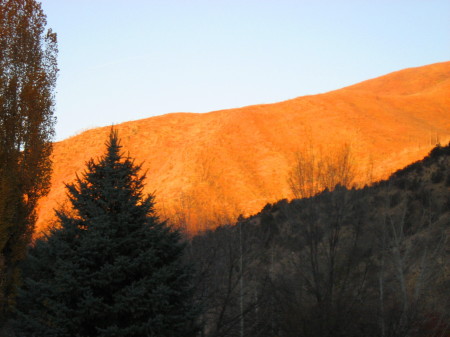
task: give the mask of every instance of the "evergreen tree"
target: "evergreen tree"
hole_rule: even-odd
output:
[[[14,303],[15,292],[19,281],[18,263],[26,256],[26,247],[30,242],[35,220],[35,210],[38,199],[48,191],[51,171],[51,162],[49,158],[52,148],[51,140],[54,132],[54,92],[58,70],[56,61],[57,51],[57,43],[56,34],[46,28],[46,18],[39,3],[34,0],[0,0],[0,320],[4,319]]]
[[[19,336],[83,336],[87,337],[102,336],[194,336],[196,332],[194,323],[197,311],[192,301],[190,270],[182,261],[183,245],[178,231],[171,229],[155,215],[153,196],[143,195],[144,175],[139,175],[140,168],[128,157],[123,157],[116,132],[112,131],[107,146],[107,153],[97,162],[90,160],[87,164],[87,171],[72,184],[67,185],[69,198],[73,206],[73,212],[57,212],[60,226],[52,230],[46,238],[39,240],[31,250],[24,271],[24,284],[18,296],[17,331]]]

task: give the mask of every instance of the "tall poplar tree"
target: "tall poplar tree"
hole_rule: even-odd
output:
[[[56,34],[46,28],[46,17],[42,10],[40,3],[34,0],[0,0],[0,321],[14,304],[15,291],[19,277],[17,264],[25,255],[26,247],[30,242],[35,220],[35,210],[38,199],[48,191],[51,168],[49,156],[52,149],[51,142],[54,132],[54,93],[57,74],[57,43]]]
[[[75,183],[67,186],[74,213],[58,212],[60,227],[52,231],[48,238],[38,241],[30,251],[28,263],[24,271],[24,284],[18,297],[17,334],[21,336],[68,336],[91,337],[99,336],[156,337],[195,336],[196,310],[192,300],[191,273],[182,258],[184,245],[180,239],[180,234],[159,220],[155,213],[153,195],[143,195],[144,176],[138,174],[140,169],[129,157],[123,158],[116,132],[112,132],[108,141],[106,154],[97,162],[92,160],[87,163],[87,170]]]

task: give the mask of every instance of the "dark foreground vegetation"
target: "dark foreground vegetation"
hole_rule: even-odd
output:
[[[312,197],[269,204],[257,215],[247,218],[240,217],[237,224],[219,227],[182,241],[180,233],[159,220],[153,211],[153,197],[142,194],[144,176],[139,176],[139,169],[130,158],[122,156],[117,134],[112,131],[105,155],[97,161],[88,161],[86,172],[73,184],[66,185],[73,209],[57,211],[58,221],[48,236],[37,241],[30,248],[27,260],[22,265],[23,283],[20,289],[10,336],[194,336],[209,337],[242,336],[328,336],[443,337],[450,333],[449,263],[450,193],[450,145],[436,148],[423,160],[393,174],[390,179],[362,189],[348,189],[337,185],[333,191],[326,190]]]
[[[393,174],[390,179],[359,190],[337,186],[333,191],[325,191],[313,197],[269,204],[257,215],[240,220],[235,226],[223,226],[194,237],[189,246],[188,259],[197,266],[196,295],[205,310],[199,320],[203,328],[201,336],[401,336],[448,336],[450,332],[450,243],[450,145],[443,147],[437,147],[423,160]]]
[[[192,297],[191,270],[182,260],[184,246],[181,241],[180,233],[159,220],[154,211],[153,196],[142,194],[145,176],[140,174],[140,167],[129,158],[123,156],[116,132],[112,131],[108,141],[105,155],[96,161],[92,160],[87,163],[87,169],[74,184],[67,185],[68,194],[72,209],[57,211],[57,224],[47,236],[36,241],[29,251],[28,258],[23,265],[23,284],[17,297],[16,316],[14,323],[17,336],[131,336],[187,336],[196,336],[196,310]]]

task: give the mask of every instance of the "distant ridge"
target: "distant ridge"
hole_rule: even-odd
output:
[[[191,231],[200,230],[217,221],[227,221],[241,213],[247,215],[258,211],[267,203],[291,196],[287,181],[288,173],[293,165],[296,151],[311,143],[324,151],[331,151],[342,143],[350,144],[359,172],[358,181],[362,184],[367,182],[369,170],[372,181],[386,178],[393,172],[425,156],[436,143],[447,143],[450,139],[450,61],[421,67],[406,69],[323,94],[300,97],[278,103],[244,107],[201,114],[191,113],[176,113],[123,123],[116,126],[126,152],[143,164],[143,170],[147,172],[147,192],[155,192],[161,217],[168,217],[177,223],[186,224]],[[54,165],[51,192],[40,202],[36,232],[45,230],[53,217],[53,209],[65,199],[64,182],[72,182],[76,173],[82,173],[86,161],[101,154],[110,128],[104,127],[89,130],[55,144],[53,157]]]

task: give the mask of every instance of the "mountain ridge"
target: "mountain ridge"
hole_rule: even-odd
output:
[[[450,61],[426,66],[406,69],[326,93],[298,97],[277,103],[259,104],[233,109],[226,109],[204,113],[179,112],[122,123],[114,126],[119,132],[125,151],[142,163],[147,175],[147,192],[155,192],[161,217],[168,217],[192,230],[198,230],[242,213],[252,214],[268,202],[290,197],[287,176],[294,163],[296,153],[310,142],[323,152],[333,152],[333,147],[346,143],[351,145],[356,165],[360,172],[356,182],[360,184],[367,183],[367,171],[373,166],[372,179],[379,180],[412,162],[425,156],[436,143],[450,140],[450,96],[445,94],[450,92]],[[53,156],[54,166],[51,192],[39,203],[37,231],[44,230],[52,218],[52,210],[65,199],[64,184],[73,181],[76,173],[82,172],[86,161],[101,155],[110,126],[88,130],[55,144]]]

